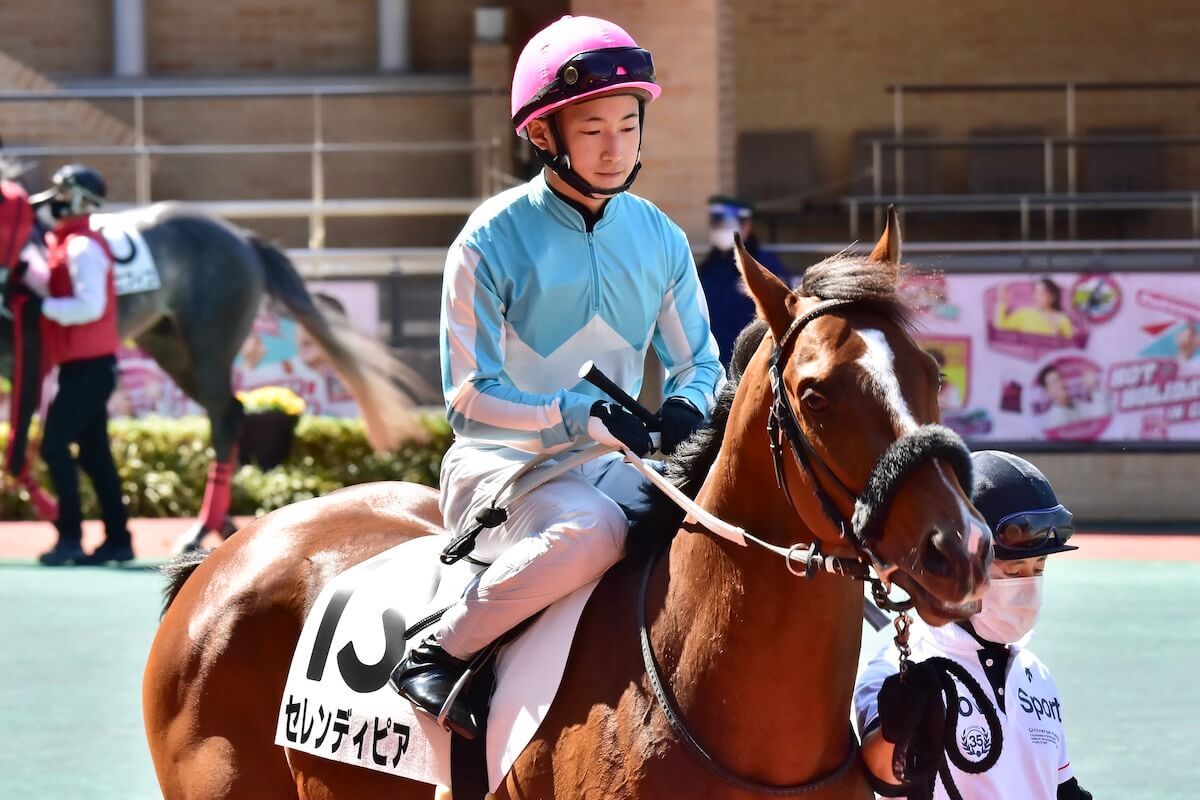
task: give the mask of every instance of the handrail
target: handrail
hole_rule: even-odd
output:
[[[47,91],[0,91],[0,102],[123,100],[132,102],[133,144],[63,144],[5,147],[4,154],[16,157],[77,156],[114,156],[134,159],[136,206],[153,203],[150,178],[151,162],[154,157],[221,155],[307,155],[311,163],[311,194],[307,200],[225,201],[191,204],[229,217],[309,217],[309,247],[324,247],[326,216],[431,215],[467,215],[478,205],[480,198],[365,198],[330,200],[325,197],[325,157],[333,153],[471,153],[479,158],[480,196],[487,196],[508,182],[497,166],[497,156],[505,141],[498,132],[508,126],[493,124],[491,134],[474,140],[391,142],[367,141],[327,142],[324,134],[325,100],[357,96],[439,96],[506,98],[506,92],[499,88],[471,86],[464,77],[403,82],[330,84],[326,85],[272,85],[108,86]],[[312,139],[308,142],[258,143],[162,144],[147,141],[145,102],[168,99],[263,98],[269,97],[308,98],[311,102]]]
[[[72,145],[4,146],[5,155],[36,157],[51,155],[79,155],[104,156],[137,155],[143,153],[150,155],[167,155],[282,154],[310,155],[315,149],[327,153],[356,153],[369,152],[392,153],[465,152],[487,151],[499,144],[495,139],[484,141],[397,142],[355,142],[304,144],[290,143],[171,145]]]
[[[908,205],[912,210],[964,212],[990,210],[1020,210],[1022,239],[1029,240],[1032,231],[1030,212],[1035,207],[1043,210],[1047,238],[1053,238],[1056,208],[1068,211],[1068,237],[1075,238],[1078,211],[1098,208],[1119,209],[1191,208],[1192,234],[1200,239],[1200,196],[1193,192],[1078,193],[1077,188],[1077,153],[1079,149],[1096,146],[1130,146],[1154,144],[1165,146],[1200,146],[1200,135],[1115,134],[1075,135],[1071,130],[1066,134],[991,136],[960,138],[919,136],[905,138],[897,115],[897,134],[892,137],[874,137],[867,140],[871,148],[874,193],[869,197],[862,195],[842,199],[848,205],[850,238],[857,239],[859,230],[858,207],[863,204],[875,207],[876,228],[880,226],[881,207],[891,203]],[[1009,148],[1013,147],[1040,147],[1042,151],[1043,191],[1008,196],[950,195],[907,195],[904,190],[903,154],[910,149],[975,148]],[[894,154],[896,193],[893,198],[883,195],[883,161],[885,148]],[[1056,154],[1060,149],[1066,149],[1067,189],[1065,194],[1055,192]],[[1073,95],[1069,127],[1073,128]]]
[[[1063,98],[1067,193],[1073,194],[1077,192],[1078,168],[1078,118],[1077,97],[1082,92],[1101,92],[1194,91],[1200,89],[1200,81],[1068,81],[1064,82],[1046,82],[975,84],[891,84],[885,89],[892,96],[893,128],[896,139],[903,139],[905,130],[905,96],[913,94],[956,94],[1021,92],[1043,92],[1062,93]],[[1043,142],[1046,193],[1053,192],[1055,143],[1047,139]],[[882,195],[881,145],[877,142],[872,144],[876,196]],[[894,164],[897,193],[904,194],[904,161],[902,148],[894,150]],[[1069,208],[1068,235],[1073,239],[1077,229],[1076,208]],[[1046,212],[1046,229],[1048,238],[1053,236],[1054,219],[1053,210],[1048,208]],[[1200,215],[1193,213],[1193,227],[1200,227]],[[857,228],[857,220],[851,219],[852,230]],[[1028,230],[1023,228],[1023,233],[1027,238]]]
[[[67,88],[52,91],[36,90],[0,90],[0,102],[62,101],[107,99],[112,100],[140,97],[154,99],[199,99],[257,97],[332,97],[368,95],[427,95],[506,96],[505,91],[492,87],[478,87],[448,82],[444,84],[403,84],[399,83],[296,86],[287,85],[271,86],[218,85],[208,86],[135,87]]]
[[[989,93],[997,92],[1014,93],[1062,92],[1072,88],[1076,91],[1161,91],[1200,90],[1200,81],[1159,81],[1137,82],[1082,81],[1078,82],[1048,82],[960,84],[889,84],[886,88],[886,93],[893,94],[899,92],[912,94]]]
[[[312,200],[308,199],[258,200],[189,201],[180,205],[229,219],[278,219],[311,217],[315,215],[326,217],[432,216],[467,216],[477,208],[481,202],[478,198],[464,197],[460,198],[369,198]],[[112,203],[105,206],[105,212],[119,212],[141,207],[136,205]]]
[[[1200,252],[1200,238],[1169,240],[1109,240],[1035,241],[907,242],[903,246],[905,253],[934,254],[957,253],[1006,254],[1137,252],[1168,252],[1191,253]],[[785,253],[831,254],[844,251],[854,254],[865,254],[871,251],[873,244],[862,242],[847,246],[843,243],[783,243],[766,245],[772,252]]]
[[[870,137],[863,141],[868,144],[878,143],[885,148],[916,149],[995,147],[1009,147],[1042,145],[1048,141],[1058,147],[1077,146],[1110,146],[1159,144],[1167,146],[1200,144],[1200,135],[1146,134],[1090,134],[1081,136],[1021,134],[1012,136],[984,136],[963,138],[919,136],[907,137]]]
[[[288,253],[306,278],[359,277],[382,277],[395,274],[418,276],[437,276],[442,274],[447,247],[406,248],[289,249]],[[990,241],[986,242],[924,242],[904,243],[905,255],[1002,255],[1138,253],[1183,254],[1188,255],[1200,253],[1200,239],[1188,240],[1105,240],[1041,242]],[[847,245],[841,242],[793,242],[766,245],[772,253],[819,256],[823,257],[842,252],[860,255],[868,254],[874,245],[863,242]],[[700,260],[707,252],[707,248],[696,247],[693,254]],[[1159,269],[1150,265],[1144,269]]]

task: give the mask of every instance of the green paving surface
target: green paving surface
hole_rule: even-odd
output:
[[[0,565],[0,781],[0,798],[135,800],[159,797],[142,730],[139,687],[142,667],[157,624],[161,579],[146,569],[46,568]],[[1083,561],[1066,559],[1053,564],[1047,585],[1047,608],[1032,646],[1055,673],[1061,691],[1069,746],[1080,783],[1101,798],[1194,798],[1200,785],[1200,681],[1200,612],[1196,604],[1200,563]],[[883,635],[872,635],[864,645],[870,649]]]

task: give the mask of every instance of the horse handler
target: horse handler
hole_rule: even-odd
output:
[[[89,216],[105,202],[105,183],[99,175],[85,165],[66,165],[54,175],[52,188],[29,199],[35,206],[46,203],[56,225],[46,238],[48,254],[44,265],[30,263],[23,275],[23,284],[36,294],[35,303],[41,301],[41,374],[58,365],[58,390],[45,418],[41,450],[58,496],[57,543],[38,559],[46,565],[122,563],[134,557],[121,488],[109,441],[107,403],[117,384],[116,354],[120,345],[112,254],[102,236],[92,231]],[[92,481],[100,502],[107,537],[91,555],[82,551],[82,513],[77,465],[69,447],[74,443],[79,447],[78,463]]]
[[[507,480],[536,455],[565,452],[598,442],[644,455],[652,447],[647,425],[578,378],[578,365],[591,358],[629,394],[638,394],[647,350],[653,345],[668,373],[657,424],[667,454],[703,423],[724,376],[686,236],[656,206],[628,192],[639,170],[643,124],[649,104],[660,94],[650,55],[625,30],[603,19],[567,16],[535,35],[518,58],[512,88],[512,118],[516,133],[531,143],[545,170],[527,183],[496,196],[477,209],[449,250],[444,278],[441,346],[444,395],[456,440],[443,460],[441,506],[447,528],[456,536],[475,522]],[[641,502],[642,476],[613,452],[553,479],[520,499],[503,522],[481,532],[475,556],[492,562],[469,593],[446,612],[433,634],[413,650],[392,674],[393,686],[417,708],[436,717],[471,658],[517,624],[599,576],[623,556],[628,525],[624,507]],[[461,694],[448,711],[447,726],[466,739],[478,735],[477,722]]]
[[[958,719],[955,742],[944,742],[945,702],[933,658],[947,659],[961,666],[976,681],[997,710],[1003,744],[997,761],[983,772],[968,774],[949,762],[948,769],[964,800],[1007,797],[1029,800],[1091,800],[1092,795],[1079,786],[1068,757],[1059,692],[1048,668],[1026,647],[1042,605],[1046,556],[1078,548],[1066,543],[1073,532],[1073,515],[1058,501],[1047,479],[1032,463],[1002,451],[981,451],[972,455],[975,480],[972,501],[992,528],[995,556],[981,610],[968,621],[932,628],[917,620],[909,631],[913,659],[904,676],[899,675],[896,648],[890,643],[862,670],[855,689],[855,708],[862,741],[862,756],[878,793],[885,797],[948,798],[943,782],[934,783],[934,773],[944,748],[956,747],[969,762],[987,759],[994,744],[982,710],[956,678]]]

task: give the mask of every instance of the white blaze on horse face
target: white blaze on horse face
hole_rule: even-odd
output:
[[[877,394],[884,403],[893,421],[897,434],[903,436],[912,433],[919,427],[905,401],[894,367],[894,354],[883,332],[876,329],[863,329],[856,331],[865,344],[865,353],[856,360],[866,373]]]
[[[865,353],[856,360],[863,369],[887,408],[899,436],[911,434],[919,427],[904,398],[894,367],[894,355],[883,332],[876,329],[864,329],[857,331],[866,346]],[[986,548],[987,541],[972,512],[960,495],[957,501],[961,520],[966,520],[967,531],[959,533],[966,539],[967,548],[972,554],[981,555]],[[950,492],[957,495],[943,471],[937,470],[939,478]],[[981,592],[981,587],[965,600],[976,600]]]

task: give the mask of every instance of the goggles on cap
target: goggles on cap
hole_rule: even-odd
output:
[[[751,212],[747,208],[724,204],[710,204],[709,209],[709,223],[711,227],[728,226],[735,227],[741,222],[751,217]]]
[[[1074,533],[1073,514],[1060,504],[1049,509],[1021,512],[1002,518],[997,524],[993,535],[996,548],[1018,553],[1025,552],[1032,554],[1048,546],[1057,546],[1065,544]]]
[[[655,82],[655,72],[650,52],[641,48],[627,47],[623,48],[610,48],[581,52],[570,58],[561,65],[554,80],[537,92],[520,110],[513,118],[515,124],[543,107],[600,89],[632,82]]]

